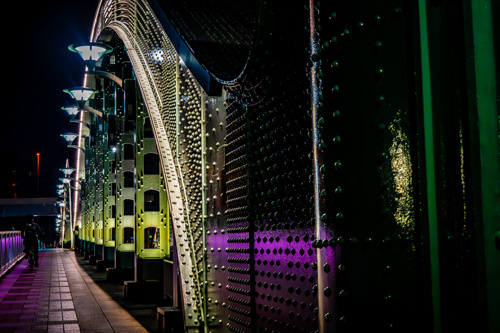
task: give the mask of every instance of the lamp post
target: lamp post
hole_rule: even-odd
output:
[[[68,47],[69,50],[73,52],[78,53],[82,58],[86,64],[87,68],[92,72],[95,68],[96,64],[102,57],[104,55],[113,51],[113,48],[107,45],[98,43],[90,43],[86,44],[73,44]]]
[[[90,43],[86,44],[73,44],[68,47],[70,51],[78,53],[85,63],[86,67],[85,75],[97,75],[108,79],[114,82],[116,86],[122,87],[123,83],[122,79],[113,74],[95,69],[98,64],[99,66],[103,56],[113,51],[113,48],[107,45],[99,43]],[[89,106],[87,102],[90,97],[97,91],[86,87],[74,87],[76,88],[65,89],[64,92],[68,93],[76,102],[78,110],[81,110],[93,113],[108,123],[109,119],[104,113]],[[80,158],[85,151],[82,146],[81,141],[75,146],[70,143],[69,147],[80,149],[77,153],[76,174],[75,178],[80,177]],[[79,215],[77,208],[79,201],[78,197],[79,193],[79,189],[75,191],[73,215],[72,219],[73,231],[76,224],[76,220]],[[85,136],[82,131],[85,125],[84,121],[84,113],[80,113],[80,123],[79,136],[81,137]],[[72,110],[76,116],[77,110]],[[71,112],[67,110],[69,114]]]
[[[96,64],[101,60],[104,55],[109,53],[113,51],[113,48],[107,45],[98,43],[89,43],[87,44],[83,44],[77,45],[73,44],[68,47],[70,51],[74,52],[79,54],[84,61],[86,66],[88,70],[85,74],[92,74],[101,76],[111,80],[121,87],[123,86],[123,80],[115,75],[105,71],[95,70]]]
[[[62,108],[65,110],[71,115],[75,115],[80,111],[88,111],[102,118],[103,114],[102,112],[94,109],[87,105],[87,102],[93,94],[97,92],[97,90],[85,87],[71,87],[73,88],[64,89],[63,91],[71,96],[77,104],[75,106]],[[75,187],[73,188],[69,185],[71,178],[65,178],[64,183],[68,184],[69,189],[73,189],[75,191],[74,202],[74,208],[71,208],[72,204],[71,195],[69,195],[71,234],[71,247],[74,248],[75,244],[75,236],[74,234],[76,225],[76,221],[79,213],[78,210],[79,194],[80,188],[76,185],[77,179],[75,182]],[[71,144],[75,138],[82,135],[83,123],[83,112],[80,115],[80,127],[79,134],[74,137],[67,136],[68,147],[78,148],[76,166],[77,166],[76,173],[77,173],[76,178],[78,179],[80,171],[79,172],[80,164],[80,157],[84,147],[81,147],[81,142],[75,146]]]
[[[85,87],[71,87],[73,88],[64,89],[63,91],[71,96],[77,103],[79,109],[93,113],[98,116],[102,118],[103,117],[103,113],[87,105],[86,104],[89,99],[93,94],[97,92],[97,90]]]
[[[63,137],[67,140],[68,144],[74,143],[73,142],[78,136],[78,134],[74,133],[64,133],[66,134],[61,134],[62,138]]]
[[[66,177],[68,177],[76,170],[73,168],[68,167],[59,169],[61,171],[65,174]]]
[[[60,210],[60,214],[57,215],[56,223],[56,227],[60,227],[57,223],[62,224],[62,229],[60,235],[60,242],[64,247],[64,241],[66,232],[67,210],[69,211],[71,207],[67,207],[68,200],[67,199],[67,195],[69,198],[69,191],[65,188],[65,184],[57,184],[58,189],[57,190],[58,196],[62,198],[56,202]],[[71,228],[69,228],[69,229],[71,233]]]
[[[40,157],[40,153],[36,153],[37,159],[37,198],[39,195],[39,173],[40,169],[39,167]]]
[[[80,109],[75,105],[71,106],[63,107],[60,108],[65,111],[73,118],[75,118],[78,113],[79,113]]]
[[[71,247],[74,248],[75,243],[74,245],[75,240],[74,238],[75,224],[72,217],[73,213],[71,207],[72,200],[71,199],[70,189],[78,190],[78,188],[74,187],[74,188],[70,186],[70,182],[73,180],[76,184],[77,180],[76,179],[68,177],[63,177],[65,178],[59,178],[59,179],[67,188],[69,208],[70,223],[71,231]],[[67,169],[72,169],[70,168],[64,168]]]

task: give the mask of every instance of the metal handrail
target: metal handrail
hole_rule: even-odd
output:
[[[21,235],[21,231],[2,231],[0,234],[0,277],[2,276],[14,265],[24,256],[24,248],[23,241]]]

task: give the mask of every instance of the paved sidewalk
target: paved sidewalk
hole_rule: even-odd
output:
[[[39,267],[30,272],[27,260],[23,260],[0,280],[0,332],[69,332],[73,333],[136,332],[148,332],[145,328],[99,287],[77,263],[74,252],[60,249],[40,250]]]

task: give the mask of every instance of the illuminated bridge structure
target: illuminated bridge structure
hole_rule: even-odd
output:
[[[113,83],[96,71],[85,74],[84,85],[97,90],[88,105],[102,112],[103,118],[81,111],[77,176],[82,187],[74,194],[77,247],[107,267],[109,278],[132,271],[125,293],[129,296],[152,281],[164,281],[164,292],[180,310],[186,332],[344,332],[379,331],[412,332],[499,331],[500,327],[498,206],[499,160],[497,80],[492,15],[499,10],[489,1],[301,1],[283,5],[275,1],[100,0],[89,41],[113,47],[96,68],[121,79]]]

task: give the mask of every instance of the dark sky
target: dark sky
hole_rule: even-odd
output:
[[[71,98],[61,90],[74,86],[81,86],[83,77],[84,66],[79,56],[67,49],[70,44],[88,42],[98,0],[53,0],[49,1],[14,1],[9,3],[9,10],[5,12],[2,27],[4,39],[3,46],[3,84],[2,94],[4,103],[0,120],[0,155],[5,157],[14,152],[17,159],[23,160],[35,158],[36,152],[40,152],[40,167],[47,171],[46,176],[55,180],[49,182],[55,196],[55,183],[57,177],[61,177],[62,173],[54,171],[64,166],[66,158],[70,158],[70,166],[75,167],[72,159],[75,154],[74,149],[69,149],[60,134],[66,132],[76,132],[78,126],[69,122],[69,117],[60,107],[71,104]],[[9,14],[13,15],[12,20],[8,19]]]

